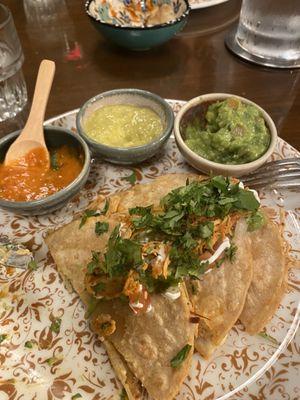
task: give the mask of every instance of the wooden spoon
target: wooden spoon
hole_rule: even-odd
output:
[[[45,155],[45,162],[47,162],[50,168],[50,157],[45,143],[43,125],[46,108],[55,72],[55,62],[48,60],[43,60],[40,65],[37,78],[32,104],[29,116],[27,120],[26,124],[21,133],[8,149],[5,159],[5,165],[13,163],[20,158],[25,156],[30,151],[37,148],[43,148]]]

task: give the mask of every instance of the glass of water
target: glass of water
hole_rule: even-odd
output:
[[[26,105],[27,101],[27,90],[22,71],[22,66],[24,59],[22,48],[17,34],[11,13],[5,6],[0,3],[0,131],[1,135],[8,133],[11,125],[9,122],[13,120],[16,116],[22,112]]]
[[[237,28],[236,27],[230,32],[225,41],[228,48],[236,54],[245,59],[261,65],[280,68],[296,68],[300,67],[300,0],[243,0],[241,9],[240,18]]]

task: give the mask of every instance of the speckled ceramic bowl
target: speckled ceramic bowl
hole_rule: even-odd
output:
[[[74,134],[70,130],[56,127],[45,126],[44,129],[45,139],[47,147],[54,148],[64,145],[73,146],[82,151],[84,158],[84,162],[82,170],[75,180],[63,189],[47,197],[37,200],[25,202],[17,202],[0,199],[0,207],[7,210],[23,215],[43,215],[55,211],[63,206],[77,194],[84,185],[88,177],[90,169],[90,155],[89,148],[79,135]],[[3,162],[7,151],[12,142],[16,139],[20,132],[19,130],[6,136],[0,140],[0,162]]]
[[[255,103],[245,98],[233,94],[215,93],[210,94],[206,94],[195,98],[186,103],[181,109],[177,115],[175,120],[174,129],[175,137],[177,145],[181,153],[188,163],[201,172],[225,175],[239,177],[255,170],[265,163],[274,151],[277,141],[277,128],[268,113]],[[259,109],[271,136],[269,147],[263,155],[257,159],[248,163],[235,165],[231,164],[222,164],[211,161],[200,156],[190,149],[187,145],[186,145],[182,127],[185,126],[189,119],[196,117],[201,119],[205,117],[205,114],[209,105],[217,101],[224,100],[231,97],[237,98],[244,103],[252,105]]]
[[[89,11],[90,4],[95,0],[88,0],[85,4],[86,12],[95,28],[110,41],[120,46],[133,50],[146,50],[162,44],[169,40],[185,26],[189,14],[190,8],[189,4],[187,0],[172,0],[165,2],[173,6],[175,18],[167,22],[143,27],[134,25],[133,17],[135,10],[131,9],[127,10],[129,6],[124,2],[122,10],[118,9],[111,13],[111,4],[106,2],[102,3],[100,7],[99,12],[96,16]]]
[[[87,143],[94,155],[113,163],[127,165],[136,164],[150,158],[165,144],[172,132],[174,121],[174,117],[172,109],[162,98],[150,92],[137,89],[117,89],[100,94],[87,101],[82,107],[77,115],[76,123],[78,132]],[[119,147],[111,147],[97,142],[88,136],[86,134],[84,126],[85,119],[94,111],[99,108],[106,105],[112,105],[114,104],[127,104],[150,108],[160,117],[164,128],[162,134],[157,138],[145,145],[125,148]]]

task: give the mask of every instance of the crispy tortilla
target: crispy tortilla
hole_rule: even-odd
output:
[[[182,383],[189,371],[191,364],[195,331],[195,324],[190,323],[190,305],[183,286],[180,299],[171,300],[160,294],[151,294],[152,312],[136,315],[132,312],[127,303],[120,300],[101,301],[91,320],[96,319],[99,314],[110,314],[116,322],[117,330],[105,340],[110,343],[118,354],[122,361],[123,372],[122,378],[116,369],[121,381],[126,376],[127,381],[131,382],[131,373],[135,376],[147,390],[153,400],[171,400],[179,392]],[[193,345],[188,356],[179,368],[172,368],[169,361],[187,344]]]
[[[196,313],[200,315],[200,320],[195,347],[204,358],[208,358],[216,348],[225,340],[228,333],[242,312],[241,319],[250,333],[260,331],[278,306],[285,287],[283,254],[278,230],[269,221],[264,230],[248,234],[246,220],[239,220],[233,239],[238,248],[234,262],[225,261],[221,267],[202,277],[200,281],[187,282],[189,295]],[[118,299],[101,302],[93,317],[102,313],[110,314],[117,324],[117,330],[105,340],[105,345],[114,368],[131,400],[141,400],[144,387],[154,399],[172,399],[176,394],[189,369],[192,355],[192,351],[179,369],[175,370],[170,367],[170,361],[187,342],[192,345],[196,325],[189,322],[190,312],[189,302],[184,283],[181,285],[182,295],[177,301],[171,301],[161,295],[151,295],[155,311],[148,314],[142,314],[137,317],[131,312],[127,304]],[[187,179],[204,179],[200,176],[189,174],[171,174],[162,176],[145,185],[137,185],[130,189],[110,196],[110,206],[106,216],[88,218],[83,228],[79,229],[79,218],[49,235],[46,240],[60,274],[69,281],[86,304],[88,298],[84,283],[86,265],[91,260],[91,250],[103,252],[112,229],[123,219],[129,208],[141,205],[145,206],[150,205],[158,206],[161,198],[177,187],[184,185]],[[109,221],[109,231],[98,237],[94,233],[96,221]],[[102,196],[92,204],[90,208],[102,210],[105,200]],[[253,279],[252,254],[255,272]],[[265,265],[265,256],[268,256],[267,269]],[[246,301],[246,295],[251,283],[251,288]],[[269,289],[263,290],[264,281]],[[261,278],[262,272],[270,272]],[[279,266],[275,265],[279,259]],[[273,268],[276,272],[273,277]]]
[[[237,247],[236,255],[233,262],[225,261],[219,269],[215,269],[202,277],[197,281],[191,281],[187,284],[188,292],[196,313],[201,316],[200,319],[198,336],[195,341],[195,348],[205,359],[209,358],[215,349],[224,342],[228,333],[239,317],[244,305],[248,289],[250,285],[252,277],[252,261],[250,235],[247,231],[247,222],[242,218],[237,224],[233,240]]]
[[[171,400],[177,393],[190,368],[193,351],[194,338],[196,325],[190,322],[190,303],[183,283],[181,290],[182,296],[174,302],[161,295],[151,295],[153,311],[136,317],[125,302],[119,300],[103,301],[92,317],[96,318],[99,313],[109,313],[116,322],[117,327],[116,332],[106,340],[106,347],[116,372],[127,391],[130,399],[138,400],[142,394],[141,383],[154,400]],[[185,184],[186,179],[194,176],[186,174],[164,175],[147,185],[138,185],[122,194],[119,193],[110,197],[110,208],[107,216],[89,218],[80,230],[78,219],[52,233],[45,239],[59,272],[65,280],[69,281],[85,303],[88,297],[85,288],[84,282],[86,266],[91,258],[91,251],[104,251],[107,241],[112,230],[121,221],[122,213],[137,205],[159,204],[159,199],[174,188]],[[193,345],[189,355],[179,368],[175,369],[170,366],[170,360],[187,344]],[[109,221],[109,231],[99,237],[95,236],[95,221]],[[102,198],[98,204],[94,203],[92,208],[102,208],[104,202]]]
[[[240,317],[241,322],[243,323],[248,333],[253,334],[260,333],[276,311],[284,294],[287,285],[286,280],[287,271],[281,235],[278,226],[268,219],[266,224],[261,230],[251,233],[252,245],[252,253],[255,261],[253,267],[253,277],[246,299],[243,311]]]

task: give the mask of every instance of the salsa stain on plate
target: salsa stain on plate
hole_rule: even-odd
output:
[[[11,201],[31,201],[40,199],[56,193],[67,186],[78,176],[82,169],[83,165],[83,155],[76,150],[76,148],[65,145],[56,149],[50,150],[50,170],[47,161],[45,157],[43,148],[36,148],[32,150],[27,154],[9,165],[0,164],[0,198]]]
[[[126,104],[120,104],[118,105],[109,105],[101,107],[90,114],[87,118],[84,124],[86,135],[97,142],[112,147],[118,147],[125,148],[145,145],[149,143],[159,136],[163,131],[163,125],[160,117],[151,109],[147,107],[142,107]]]

